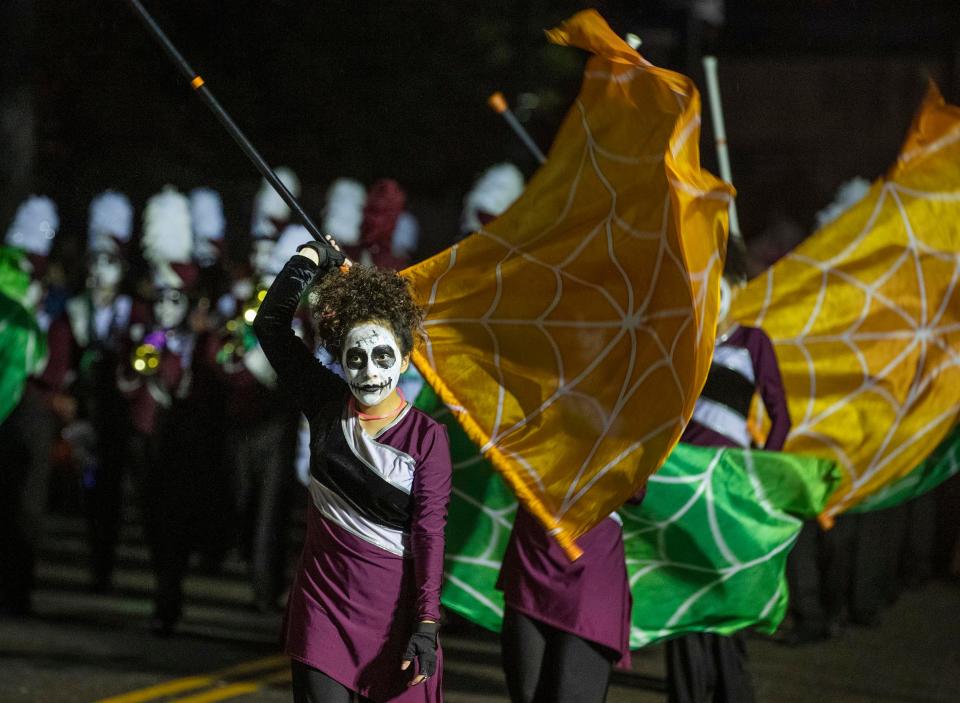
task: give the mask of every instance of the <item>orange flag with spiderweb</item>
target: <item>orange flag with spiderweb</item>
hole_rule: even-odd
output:
[[[843,482],[831,497],[821,521],[826,522],[907,475],[927,457],[960,419],[960,107],[947,105],[932,84],[895,164],[886,177],[877,180],[861,200],[751,282],[738,295],[730,314],[742,322],[763,327],[773,340],[785,385],[793,426],[784,450],[832,458],[842,469]]]
[[[699,167],[700,98],[690,78],[652,66],[618,37],[595,11],[584,11],[547,34],[550,41],[591,51],[579,96],[563,122],[547,160],[512,207],[479,233],[404,272],[427,311],[427,345],[413,356],[416,365],[520,499],[574,558],[579,552],[574,541],[628,499],[662,463],[678,439],[705,380],[713,348],[731,188]]]

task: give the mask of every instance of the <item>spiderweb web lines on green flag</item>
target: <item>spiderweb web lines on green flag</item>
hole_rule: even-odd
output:
[[[774,631],[785,615],[788,595],[784,574],[786,559],[802,525],[802,518],[816,516],[839,481],[838,469],[829,461],[771,452],[696,447],[680,443],[650,482],[646,499],[640,507],[625,506],[621,511],[628,571],[634,602],[630,645],[637,647],[686,632],[705,631],[726,634],[751,626],[766,632]]]
[[[854,514],[890,508],[917,497],[935,488],[944,481],[960,472],[960,425],[954,427],[932,453],[912,471],[901,479],[890,484],[881,489],[850,510]]]
[[[802,517],[816,516],[839,479],[832,462],[773,453],[709,449],[680,445],[650,482],[643,506],[622,509],[629,580],[634,600],[630,646],[638,647],[687,632],[704,631],[727,633],[749,626],[773,631],[785,614],[787,594],[784,575],[785,559],[799,531]],[[494,588],[516,510],[516,500],[497,473],[493,471],[428,387],[418,397],[417,406],[444,422],[450,434],[454,474],[447,532],[446,577],[442,598],[446,607],[490,630],[500,630],[504,597]]]

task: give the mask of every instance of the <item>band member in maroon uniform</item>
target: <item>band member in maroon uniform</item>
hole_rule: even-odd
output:
[[[278,599],[285,589],[291,494],[294,486],[294,452],[299,415],[278,387],[277,378],[251,328],[252,318],[264,289],[221,330],[217,367],[228,389],[227,405],[230,427],[226,443],[226,459],[233,473],[234,506],[240,521],[241,550],[248,564],[256,609],[265,612],[276,611]],[[269,284],[300,245],[312,239],[301,225],[287,225],[257,273],[261,285]],[[311,339],[309,319],[296,318],[301,335]]]
[[[121,348],[128,336],[129,325],[139,317],[132,298],[121,290],[126,270],[126,249],[132,233],[133,210],[126,196],[114,191],[106,191],[93,199],[90,206],[87,247],[87,274],[84,290],[67,301],[64,314],[52,323],[51,356],[70,359],[71,389],[79,407],[79,420],[64,429],[64,436],[72,446],[75,459],[81,464],[84,507],[88,523],[91,559],[91,584],[94,591],[109,590],[114,566],[114,554],[119,531],[127,448],[130,430],[127,404],[114,381],[120,364]]]
[[[187,198],[170,187],[150,199],[144,212],[142,247],[151,269],[153,288],[152,322],[144,327],[131,326],[129,364],[121,367],[119,386],[130,402],[134,434],[132,443],[140,472],[146,537],[157,582],[152,627],[157,634],[170,635],[183,614],[182,582],[186,574],[190,555],[200,542],[214,492],[225,488],[217,485],[215,467],[223,449],[212,439],[222,436],[222,394],[213,368],[216,337],[205,328],[203,308],[190,298],[199,270],[192,258],[193,244]]]

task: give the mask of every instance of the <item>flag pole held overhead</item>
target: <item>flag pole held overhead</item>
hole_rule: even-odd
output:
[[[732,175],[729,158],[729,154],[717,72],[717,59],[713,56],[704,56],[702,61],[705,74],[719,168],[721,178],[727,183],[732,185]],[[729,209],[729,227],[730,235],[742,244],[743,240],[739,225],[735,200],[731,197]]]
[[[546,162],[546,157],[522,125],[509,107],[502,93],[497,91],[490,96],[487,101],[488,106],[496,112],[502,115],[512,129],[528,148],[541,165]]]
[[[140,19],[148,30],[156,39],[199,97],[210,109],[263,176],[291,209],[313,237],[319,242],[331,248],[339,251],[339,247],[329,235],[323,234],[304,210],[297,199],[287,188],[220,104],[206,85],[204,80],[187,62],[139,0],[126,0],[127,4]]]

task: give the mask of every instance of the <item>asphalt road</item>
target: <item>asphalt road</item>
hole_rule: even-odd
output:
[[[252,598],[240,561],[229,559],[222,574],[214,576],[193,575],[187,582],[188,604],[181,630],[172,639],[159,639],[147,632],[152,581],[136,527],[125,525],[115,592],[101,596],[88,593],[82,521],[72,517],[54,517],[46,531],[34,617],[0,621],[0,703],[183,702],[290,701],[288,661],[278,653],[279,614],[262,615],[248,606]],[[876,629],[850,629],[831,642],[791,649],[762,638],[751,638],[749,650],[760,703],[957,703],[960,699],[960,586],[935,581],[902,597]],[[444,635],[446,700],[452,703],[490,703],[506,701],[496,636],[464,623],[454,623]],[[612,703],[662,702],[662,650],[653,648],[635,653],[633,673],[617,673],[608,700]]]

